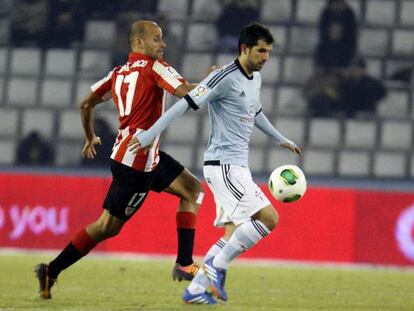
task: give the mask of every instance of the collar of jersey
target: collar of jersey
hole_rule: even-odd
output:
[[[128,57],[128,61],[131,62],[135,61],[136,60],[140,59],[153,60],[147,55],[135,52],[130,52]]]
[[[252,80],[253,78],[253,74],[251,77],[245,72],[238,59],[236,57],[235,61],[234,61],[238,68],[241,72],[248,80]]]

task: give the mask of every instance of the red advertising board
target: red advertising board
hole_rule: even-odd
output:
[[[355,233],[357,238],[355,242],[355,262],[372,262],[386,264],[401,264],[405,265],[414,264],[414,196],[411,194],[391,192],[362,192],[358,194],[358,199],[356,211],[356,220]]]
[[[414,194],[391,192],[360,191],[352,189],[310,188],[303,199],[296,203],[284,204],[272,200],[280,216],[280,222],[275,231],[243,256],[249,258],[308,260],[336,262],[354,262],[405,265],[414,265]],[[0,247],[5,247],[60,250],[78,230],[94,220],[101,212],[101,206],[110,182],[110,178],[73,176],[8,174],[0,173]],[[175,255],[176,251],[176,238],[175,213],[178,200],[170,195],[152,193],[140,210],[125,226],[120,235],[100,244],[97,249],[103,251]],[[215,211],[213,196],[205,186],[206,193],[205,198],[198,216],[195,255],[203,255],[222,233],[221,229],[212,227]],[[269,195],[266,185],[262,185],[263,190]]]

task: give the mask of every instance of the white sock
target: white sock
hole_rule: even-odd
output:
[[[199,294],[205,292],[208,287],[210,283],[208,278],[204,273],[203,269],[201,267],[191,282],[187,288],[187,289],[192,295]],[[207,253],[204,259],[204,261],[205,261],[210,258],[216,256],[222,249],[226,244],[227,242],[225,239],[221,238],[214,244],[212,246]]]
[[[213,263],[215,267],[223,269],[227,269],[229,263],[235,258],[245,251],[249,249],[270,233],[270,231],[261,221],[257,220],[252,220],[238,226],[225,246],[214,258]]]

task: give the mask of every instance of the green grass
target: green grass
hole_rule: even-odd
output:
[[[20,255],[3,254],[0,258],[0,310],[171,310],[238,310],[365,310],[414,310],[414,270],[380,269],[359,269],[323,267],[274,265],[270,266],[247,264],[233,264],[230,268],[226,287],[229,295],[229,302],[214,306],[195,306],[182,303],[180,296],[187,283],[177,283],[172,281],[170,275],[173,260],[116,260],[91,256],[84,259],[60,275],[58,284],[53,288],[53,299],[46,301],[39,298],[37,294],[38,285],[33,273],[33,267],[37,262],[50,260],[52,256]]]

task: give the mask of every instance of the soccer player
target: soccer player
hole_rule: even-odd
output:
[[[208,103],[210,123],[210,137],[204,156],[203,174],[207,183],[214,195],[217,211],[215,226],[225,226],[225,235],[213,245],[206,255],[203,267],[204,273],[200,270],[183,294],[183,300],[188,303],[213,304],[217,301],[206,290],[210,284],[215,297],[222,300],[227,300],[227,294],[224,287],[228,264],[239,255],[252,247],[273,230],[278,222],[278,215],[268,199],[252,179],[248,164],[248,145],[253,126],[257,127],[281,146],[301,156],[301,150],[297,145],[280,134],[267,119],[261,108],[260,97],[261,78],[259,72],[269,58],[273,45],[273,36],[267,28],[257,23],[245,27],[241,32],[239,39],[239,55],[235,61],[212,73],[164,114],[149,130],[135,134],[129,145],[129,150],[136,152],[147,149],[150,142],[173,121],[190,108],[196,110]]]
[[[85,157],[91,159],[96,155],[95,145],[101,145],[101,139],[95,135],[93,127],[93,111],[96,106],[112,97],[119,112],[120,126],[111,156],[111,170],[113,179],[103,204],[103,211],[99,218],[75,234],[69,243],[57,257],[48,264],[42,263],[36,266],[35,271],[40,285],[40,296],[46,299],[51,298],[51,290],[60,272],[76,262],[91,251],[99,242],[118,235],[126,221],[134,215],[143,203],[149,191],[164,191],[180,198],[176,219],[178,239],[178,255],[172,273],[173,279],[184,280],[191,280],[199,269],[192,259],[196,219],[196,214],[203,198],[203,191],[200,181],[171,156],[159,150],[159,136],[155,137],[150,147],[144,152],[132,153],[127,148],[128,143],[134,134],[146,130],[163,114],[165,91],[179,97],[186,95],[195,85],[188,84],[175,70],[162,60],[164,45],[161,28],[155,22],[142,20],[132,24],[129,35],[131,50],[126,65],[116,67],[104,78],[91,86],[91,91],[81,103],[81,119],[86,141],[81,153]]]

